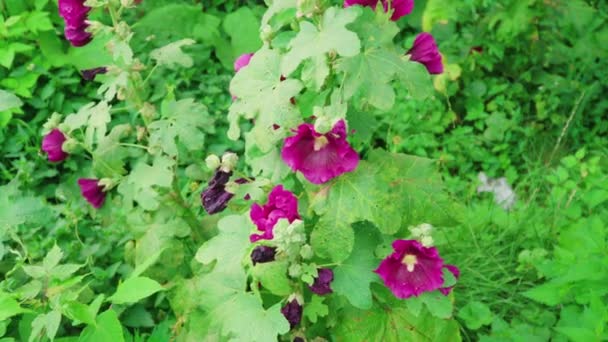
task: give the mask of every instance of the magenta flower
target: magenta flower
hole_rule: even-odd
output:
[[[278,220],[283,218],[288,220],[291,224],[295,220],[300,218],[298,211],[298,201],[294,194],[284,189],[282,185],[278,185],[270,193],[266,204],[262,206],[256,203],[251,206],[250,217],[259,231],[264,232],[261,234],[253,234],[249,237],[251,242],[255,242],[263,239],[270,240],[274,239],[273,229]]]
[[[443,261],[435,247],[425,247],[416,240],[395,240],[392,245],[394,252],[382,261],[380,265],[374,272],[378,274],[385,284],[393,293],[398,298],[404,299],[414,296],[418,296],[424,292],[437,290],[441,288],[444,282],[442,271],[444,266]]]
[[[418,62],[424,65],[430,74],[441,74],[443,71],[442,59],[435,41],[431,34],[424,32],[416,37],[412,47],[407,53],[412,61]]]
[[[85,80],[90,81],[95,79],[96,75],[100,74],[104,74],[108,72],[106,67],[99,67],[97,68],[96,68],[81,70],[82,78]]]
[[[51,162],[60,162],[64,160],[68,157],[68,153],[63,151],[62,146],[66,139],[65,135],[58,129],[54,129],[44,137],[42,141],[42,150],[47,153],[48,160]]]
[[[253,265],[255,265],[258,263],[264,263],[271,262],[275,260],[276,248],[267,246],[256,246],[250,255]]]
[[[234,68],[235,72],[239,72],[239,71],[250,63],[250,61],[254,54],[252,53],[248,53],[250,54],[244,54],[238,57],[234,63]]]
[[[100,185],[98,179],[88,179],[82,178],[78,180],[78,184],[81,190],[82,195],[94,208],[99,209],[103,204],[105,200],[106,196],[104,191],[104,187]]]
[[[397,21],[402,17],[411,13],[413,9],[414,5],[414,0],[381,0],[383,7],[386,13],[390,10],[393,10],[391,17],[391,21]],[[359,5],[375,9],[379,1],[377,0],[344,0],[344,8],[349,7],[355,5]]]
[[[444,267],[450,271],[454,276],[457,279],[459,279],[460,275],[460,271],[457,266],[451,265],[445,265]],[[443,287],[438,290],[443,294],[447,296],[451,291],[453,287],[454,286],[449,286],[451,287]]]
[[[58,4],[59,6],[59,14],[63,17],[65,24],[64,34],[66,38],[72,45],[77,47],[84,46],[92,40],[92,35],[86,31],[89,25],[86,21],[87,20],[87,16],[91,8],[84,5],[85,0],[59,0]]]
[[[346,128],[344,120],[340,120],[334,126],[331,131],[325,134],[316,133],[312,124],[301,124],[296,131],[296,135],[285,139],[284,145],[281,153],[283,161],[294,171],[300,171],[309,182],[316,184],[321,184],[345,173],[355,170],[359,161],[359,157],[356,151],[350,146],[346,140]]]
[[[291,330],[300,323],[302,316],[303,311],[302,309],[302,305],[294,298],[283,307],[281,311],[284,316],[290,324]]]
[[[325,295],[333,292],[330,285],[334,278],[334,274],[332,270],[328,268],[322,268],[318,270],[318,276],[314,279],[314,283],[309,287],[311,291],[319,295]]]

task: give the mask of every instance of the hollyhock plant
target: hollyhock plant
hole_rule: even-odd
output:
[[[82,195],[95,209],[99,209],[103,204],[105,200],[106,196],[104,188],[100,183],[99,179],[92,179],[82,178],[78,180],[78,184],[81,190]]]
[[[278,220],[283,218],[288,220],[291,224],[295,220],[300,218],[298,211],[298,201],[294,194],[284,189],[282,185],[277,185],[270,193],[266,204],[262,206],[256,203],[251,206],[250,217],[259,231],[264,232],[261,234],[253,234],[249,237],[251,242],[255,242],[263,239],[270,240],[274,239],[273,229]]]
[[[64,31],[66,39],[74,46],[79,47],[88,44],[92,39],[92,35],[86,31],[89,25],[86,21],[87,19],[87,15],[91,9],[90,7],[84,5],[85,0],[59,0],[58,4],[59,8],[59,12],[65,23],[65,27]]]
[[[42,141],[42,149],[47,155],[49,162],[60,162],[64,160],[68,157],[68,153],[64,152],[62,148],[63,143],[67,140],[64,134],[58,129],[54,129],[44,137]]]
[[[322,268],[318,270],[318,275],[314,280],[313,284],[309,287],[311,291],[319,295],[325,295],[333,292],[330,285],[334,278],[334,274],[332,270],[327,268]]]
[[[439,74],[443,73],[443,66],[442,59],[435,41],[431,34],[424,32],[416,37],[412,47],[407,53],[410,57],[410,60],[418,62],[424,65],[430,74]]]
[[[349,144],[346,140],[346,125],[344,120],[339,120],[334,126],[330,132],[323,134],[316,132],[312,124],[305,123],[300,125],[296,131],[296,135],[289,137],[285,140],[281,155],[283,160],[292,170],[301,172],[308,181],[315,184],[322,184],[347,172],[355,170],[359,162],[359,157],[357,153]]]
[[[264,246],[256,246],[251,254],[251,259],[254,266],[258,263],[264,263],[271,262],[275,260],[276,251],[276,247]]]
[[[96,75],[100,74],[104,74],[108,72],[106,67],[99,67],[97,68],[96,68],[81,70],[82,78],[85,80],[90,81],[95,79]]]
[[[445,268],[453,274],[456,279],[459,279],[460,275],[460,271],[456,266],[452,265],[445,265]],[[451,287],[443,287],[438,290],[443,294],[447,296],[451,291],[453,287],[454,286],[449,286]]]
[[[402,17],[411,13],[413,9],[414,5],[414,0],[381,0],[383,7],[386,13],[390,10],[393,10],[391,17],[391,21],[397,21]],[[344,7],[349,7],[355,5],[359,5],[375,9],[379,1],[380,0],[344,0]]]
[[[285,305],[281,310],[281,312],[285,317],[290,324],[291,330],[300,323],[302,316],[303,311],[302,309],[302,305],[294,298]]]
[[[444,266],[443,261],[435,247],[424,247],[421,243],[416,240],[395,240],[392,245],[394,252],[383,260],[379,266],[374,272],[378,274],[385,284],[393,293],[397,298],[404,299],[414,296],[418,296],[424,292],[437,290],[441,288],[444,282],[442,270]]]

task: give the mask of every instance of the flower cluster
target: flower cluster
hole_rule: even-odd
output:
[[[89,25],[87,22],[87,16],[91,8],[85,5],[85,0],[59,0],[58,4],[60,16],[64,19],[65,25],[64,33],[67,40],[75,47],[80,47],[89,43],[92,39],[92,34],[86,31]]]
[[[274,238],[273,229],[279,219],[286,219],[291,223],[295,220],[300,218],[298,211],[298,201],[294,194],[284,189],[282,185],[278,185],[270,193],[266,204],[262,206],[256,203],[252,205],[250,213],[251,219],[256,226],[258,231],[263,232],[260,234],[253,234],[249,237],[252,243],[260,240],[271,240]]]

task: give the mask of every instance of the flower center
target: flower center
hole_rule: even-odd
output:
[[[410,254],[406,254],[403,258],[402,260],[402,264],[406,265],[408,272],[413,272],[414,270],[414,268],[417,263],[417,257],[414,255]]]
[[[321,136],[319,137],[315,137],[314,140],[314,151],[319,151],[325,147],[329,142],[327,138],[325,136]]]

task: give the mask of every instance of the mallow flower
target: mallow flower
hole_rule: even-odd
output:
[[[62,148],[63,143],[67,140],[64,134],[58,129],[54,129],[43,138],[41,148],[47,155],[49,162],[60,162],[64,160],[68,157],[68,153],[64,152]]]
[[[298,211],[298,201],[294,194],[284,189],[282,185],[278,185],[270,192],[267,203],[262,206],[256,203],[252,205],[250,213],[250,218],[257,227],[258,231],[263,232],[260,234],[253,234],[249,237],[251,242],[255,242],[263,239],[270,240],[274,239],[273,228],[279,219],[286,219],[291,223],[295,220],[300,218]]]
[[[201,197],[202,206],[208,214],[212,215],[225,210],[229,201],[234,195],[226,190],[226,186],[233,172],[225,172],[219,167],[212,178],[208,183],[208,187],[202,192]]]
[[[104,190],[104,186],[100,185],[100,181],[97,179],[92,179],[82,178],[78,180],[78,184],[81,190],[82,195],[95,209],[99,209],[103,204],[105,200],[106,196]]]
[[[297,299],[294,298],[286,304],[281,310],[281,312],[290,324],[291,330],[300,323],[302,316],[303,311],[302,306]]]
[[[410,57],[410,60],[418,62],[424,65],[430,74],[441,74],[443,71],[442,59],[435,41],[431,34],[424,32],[416,37],[413,45],[407,53]]]
[[[85,80],[90,81],[95,79],[96,75],[100,74],[104,74],[108,72],[106,67],[99,67],[97,68],[96,68],[81,70],[82,78]]]
[[[325,295],[333,292],[330,286],[334,278],[334,274],[332,270],[328,268],[319,268],[317,277],[314,280],[313,284],[309,286],[310,290],[314,293],[321,295]]]
[[[87,20],[87,16],[91,8],[84,5],[85,0],[59,0],[58,4],[60,16],[64,19],[65,25],[64,33],[67,40],[74,46],[79,47],[88,44],[92,39],[92,34],[86,31],[89,25],[86,21]]]
[[[435,247],[424,247],[421,243],[416,240],[395,240],[392,245],[394,252],[385,258],[374,272],[378,274],[385,284],[393,293],[397,298],[404,299],[414,296],[418,296],[424,292],[433,291],[442,288],[444,283],[443,274],[444,263]]]
[[[260,245],[255,247],[250,255],[253,265],[255,265],[258,263],[264,263],[271,262],[275,260],[276,251],[276,247],[264,246]]]
[[[383,7],[386,12],[393,10],[391,17],[391,21],[397,21],[402,17],[411,13],[413,9],[414,5],[414,0],[344,0],[344,7],[349,7],[355,5],[359,5],[375,9],[379,1],[381,1]]]
[[[250,62],[250,61],[254,54],[252,53],[248,53],[250,54],[244,54],[238,57],[234,63],[234,68],[235,72],[239,72],[242,68],[246,67]]]
[[[295,132],[295,135],[285,139],[281,154],[283,161],[294,171],[300,171],[309,182],[316,184],[321,184],[326,182],[347,172],[355,170],[359,162],[359,157],[357,153],[349,144],[346,140],[346,125],[344,120],[340,120],[334,126],[331,131],[325,134],[317,133],[312,124],[305,123],[300,125]]]

